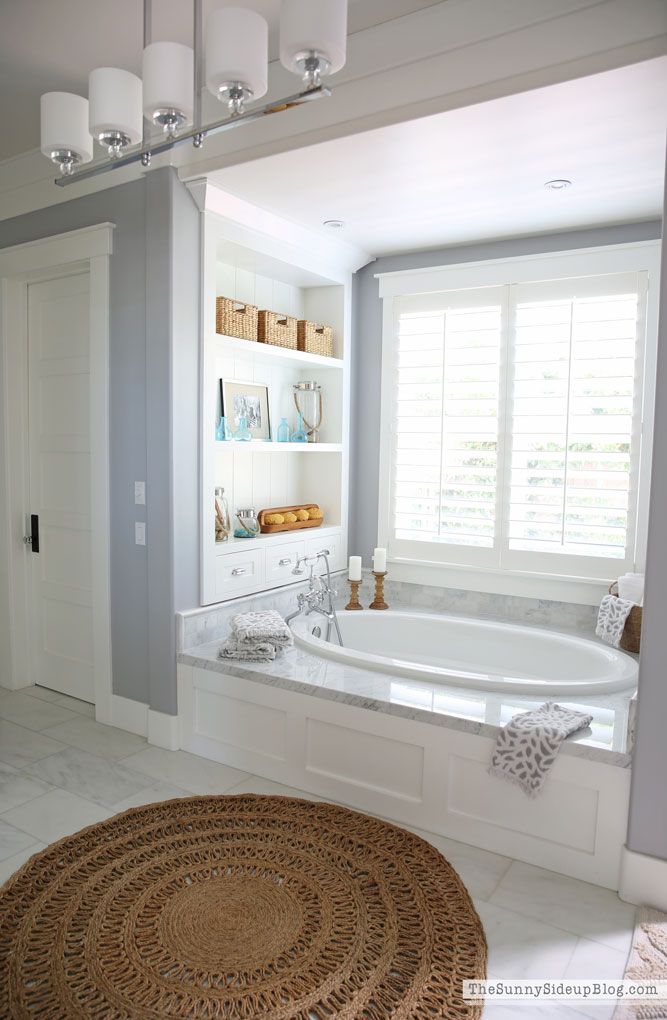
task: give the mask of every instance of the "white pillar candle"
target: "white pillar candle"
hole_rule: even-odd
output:
[[[376,573],[382,573],[386,572],[386,560],[387,554],[385,548],[376,547],[374,551],[373,560],[373,568]]]
[[[361,581],[362,577],[362,557],[358,556],[349,556],[349,569],[348,578],[352,581]]]

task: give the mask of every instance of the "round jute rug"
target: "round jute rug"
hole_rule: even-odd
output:
[[[216,1018],[279,1020],[384,1020],[390,1018],[469,1020],[481,1016],[481,1006],[463,1001],[461,982],[485,975],[486,946],[481,923],[457,874],[436,849],[413,834],[373,818],[334,805],[277,797],[243,795],[172,800],[131,810],[60,841],[34,857],[0,890],[0,1018],[43,1020],[150,1020]]]

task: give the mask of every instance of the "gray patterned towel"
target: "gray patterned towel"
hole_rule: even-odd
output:
[[[610,594],[603,597],[600,605],[596,627],[596,636],[614,647],[618,648],[623,634],[627,618],[635,603]]]
[[[496,741],[489,773],[515,783],[531,798],[538,795],[553,764],[563,740],[571,734],[590,725],[593,716],[579,711],[567,709],[553,702],[547,702],[536,709],[515,715],[501,731]]]
[[[232,636],[240,645],[253,645],[259,642],[269,642],[277,648],[290,647],[293,643],[292,635],[289,627],[278,612],[271,610],[258,612],[250,612],[238,614],[232,618],[230,630]]]
[[[275,646],[268,642],[256,642],[252,645],[240,643],[230,636],[221,646],[218,652],[218,658],[225,659],[263,662],[272,661],[276,658],[277,651]]]

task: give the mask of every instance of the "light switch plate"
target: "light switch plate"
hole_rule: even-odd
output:
[[[137,545],[146,546],[146,526],[145,522],[135,522],[135,544]]]
[[[146,505],[146,485],[144,481],[135,481],[134,486],[134,499],[135,505]]]

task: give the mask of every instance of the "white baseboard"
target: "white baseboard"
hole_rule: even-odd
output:
[[[177,750],[179,746],[177,717],[151,710],[148,705],[113,694],[112,703],[112,725],[127,731],[147,738],[150,744],[172,750]]]
[[[112,699],[112,725],[132,733],[142,736],[147,736],[148,724],[147,718],[148,710],[148,705],[113,694]]]
[[[147,715],[147,736],[149,744],[175,751],[179,749],[178,724],[178,717],[154,711],[149,709]]]
[[[667,861],[630,850],[624,846],[622,853],[619,895],[622,900],[630,903],[650,906],[667,912]]]

